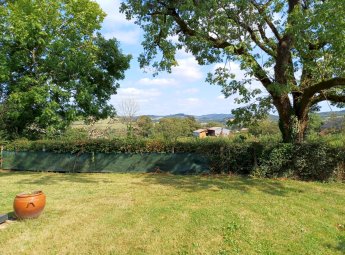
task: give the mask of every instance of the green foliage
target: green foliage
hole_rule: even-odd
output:
[[[193,131],[199,128],[200,128],[200,124],[197,122],[195,118],[190,116],[191,117],[183,118],[166,118],[160,119],[159,123],[156,123],[155,128],[155,137],[160,137],[166,140],[171,141],[175,141],[180,137],[189,137],[193,135]]]
[[[334,134],[330,134],[319,136],[312,136],[308,137],[308,142],[314,142],[312,143],[321,142],[326,143],[332,147],[337,148],[345,147],[345,133],[338,133]]]
[[[218,127],[225,127],[224,123],[213,121],[206,123],[205,127],[204,125],[205,128]]]
[[[331,148],[325,144],[321,143],[312,143],[308,144],[298,145],[294,147],[294,154],[293,163],[296,175],[300,178],[306,180],[326,180],[333,176],[340,161],[338,160],[341,159],[344,163],[345,155],[343,149],[337,149]]]
[[[56,137],[50,137],[50,139],[59,139],[69,141],[76,141],[85,140],[89,138],[88,136],[88,132],[84,129],[80,128],[68,128],[60,135]]]
[[[279,144],[272,147],[268,146],[263,149],[258,166],[253,173],[254,176],[263,177],[293,177],[291,172],[292,166],[291,167],[292,162],[294,147],[292,144]]]
[[[78,153],[92,152],[115,153],[193,153],[204,155],[209,161],[210,172],[215,174],[232,173],[262,177],[288,177],[306,180],[311,180],[326,181],[344,177],[343,170],[345,163],[345,149],[344,145],[336,147],[323,142],[313,142],[296,145],[291,144],[277,143],[270,141],[266,143],[262,142],[254,142],[245,140],[240,142],[229,139],[214,139],[210,138],[202,139],[167,140],[151,139],[134,139],[92,140],[88,139],[82,140],[72,140],[67,136],[58,140],[41,140],[37,141],[19,140],[7,144],[5,150],[26,151],[48,151],[60,153]]]
[[[307,134],[309,135],[313,135],[317,134],[321,131],[321,127],[323,123],[323,120],[319,114],[313,113],[311,114],[309,114],[309,121],[307,130]]]
[[[274,121],[268,119],[264,119],[260,121],[249,126],[248,125],[249,133],[255,136],[270,135],[280,134],[279,133],[280,131],[279,130],[278,123]]]
[[[322,1],[318,0],[294,1],[279,0],[265,1],[232,0],[204,1],[189,0],[183,1],[157,0],[147,1],[127,0],[122,2],[121,9],[128,19],[132,19],[144,30],[143,51],[139,58],[140,67],[152,66],[158,71],[171,71],[172,67],[178,65],[175,55],[177,50],[184,49],[193,55],[200,65],[218,64],[212,73],[209,73],[206,80],[211,84],[221,86],[223,94],[227,97],[235,95],[235,102],[243,106],[231,111],[235,116],[235,124],[251,124],[261,119],[265,119],[270,111],[275,108],[280,116],[280,128],[284,142],[303,142],[308,112],[317,108],[319,102],[327,100],[344,108],[345,96],[344,84],[345,78],[345,46],[344,19],[338,20],[345,15],[345,6],[342,0]],[[250,86],[255,80],[260,82],[264,91]],[[245,74],[239,76],[233,69],[233,64]],[[301,76],[297,77],[298,72]]]
[[[141,116],[136,120],[136,124],[138,128],[138,130],[137,132],[140,137],[146,137],[146,138],[151,136],[153,132],[153,123],[150,117],[148,116]]]
[[[344,76],[345,66],[343,59],[343,55],[345,52],[345,48],[343,42],[345,39],[345,34],[342,32],[345,24],[344,20],[337,18],[345,14],[344,2],[340,0],[334,0],[332,1],[310,1],[309,6],[312,6],[311,10],[304,11],[302,8],[295,9],[291,16],[294,21],[294,25],[288,28],[288,31],[293,33],[295,37],[295,46],[298,51],[298,55],[301,56],[302,64],[307,66],[311,78],[316,82],[324,80],[329,77]],[[315,59],[319,59],[323,57],[323,60],[313,61],[310,60]],[[309,47],[312,44],[318,46],[313,48]],[[328,47],[321,47],[324,43]]]
[[[124,78],[124,71],[129,68],[130,56],[124,55],[119,49],[118,42],[114,39],[107,40],[97,33],[105,15],[96,2],[88,0],[75,1],[61,0],[56,1],[40,0],[20,0],[13,1],[0,2],[0,12],[2,21],[0,25],[0,82],[1,128],[7,131],[11,136],[24,135],[32,138],[42,134],[47,134],[61,131],[72,121],[79,116],[92,116],[96,118],[104,118],[114,113],[113,107],[108,104],[111,95],[115,94],[119,85],[117,81]]]

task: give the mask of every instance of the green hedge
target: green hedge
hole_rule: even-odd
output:
[[[297,145],[272,142],[259,142],[247,141],[237,142],[227,139],[209,138],[211,139],[188,139],[172,142],[162,140],[142,139],[87,140],[83,141],[60,140],[56,141],[48,140],[33,141],[21,140],[14,141],[5,145],[6,151],[46,151],[60,153],[76,153],[80,154],[90,152],[115,153],[195,153],[203,155],[208,159],[210,169],[212,173],[233,173],[263,177],[283,177],[296,178],[304,180],[317,180],[322,181],[334,179],[344,179],[345,153],[345,148],[340,146],[336,147],[330,145],[324,142],[310,142]]]
[[[269,177],[293,177],[304,180],[314,180],[323,181],[333,179],[339,179],[344,180],[345,175],[341,174],[344,172],[345,156],[345,152],[344,148],[338,147],[334,147],[322,142],[314,142],[312,143],[306,143],[294,145],[292,144],[279,144],[269,147],[265,147],[259,156],[259,161],[258,165],[254,171],[255,175]]]

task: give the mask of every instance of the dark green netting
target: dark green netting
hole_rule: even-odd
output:
[[[120,173],[131,172],[136,172],[140,173],[157,171],[170,172],[176,174],[191,174],[207,172],[209,168],[207,159],[201,155],[189,153],[145,153],[141,154],[127,153],[90,153],[76,154],[64,153],[42,152],[17,152],[3,151],[3,169],[16,170],[41,171],[72,172],[116,172]]]

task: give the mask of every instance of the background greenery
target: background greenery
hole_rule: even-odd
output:
[[[342,144],[323,141],[313,141],[300,144],[290,144],[282,143],[266,138],[261,141],[252,139],[247,139],[245,136],[241,135],[232,139],[226,138],[209,138],[205,139],[187,138],[175,140],[157,139],[131,138],[74,140],[70,139],[28,141],[30,140],[19,140],[8,142],[5,146],[5,150],[14,151],[49,151],[59,153],[83,153],[87,152],[120,153],[148,153],[152,152],[159,153],[195,153],[203,155],[209,159],[210,172],[215,174],[226,173],[233,173],[245,175],[250,175],[262,177],[284,177],[295,178],[305,180],[317,180],[324,181],[345,179],[345,143],[343,138]]]

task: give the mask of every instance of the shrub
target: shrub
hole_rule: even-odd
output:
[[[288,144],[280,143],[282,144],[277,144],[271,147],[267,145],[264,147],[259,159],[258,167],[253,171],[253,175],[259,177],[291,177],[293,171],[291,169],[291,162],[292,164],[294,146],[292,144]]]
[[[339,156],[336,149],[330,147],[323,143],[308,143],[306,144],[294,146],[293,166],[295,170],[295,174],[301,179],[306,180],[320,180],[318,181],[326,180],[332,177],[334,172],[338,165],[339,161],[337,160]]]
[[[325,181],[335,179],[342,179],[344,175],[345,155],[345,148],[342,144],[338,145],[330,144],[323,141],[316,141],[303,143],[298,145],[279,143],[267,140],[263,141],[241,140],[222,138],[190,139],[176,140],[124,138],[111,139],[73,140],[66,138],[57,140],[40,140],[36,141],[22,140],[16,140],[5,145],[5,149],[11,151],[47,151],[61,153],[83,153],[88,152],[115,153],[195,153],[203,155],[208,159],[209,163],[210,171],[217,174],[226,173],[232,173],[262,177],[292,177],[304,180],[312,180]]]

